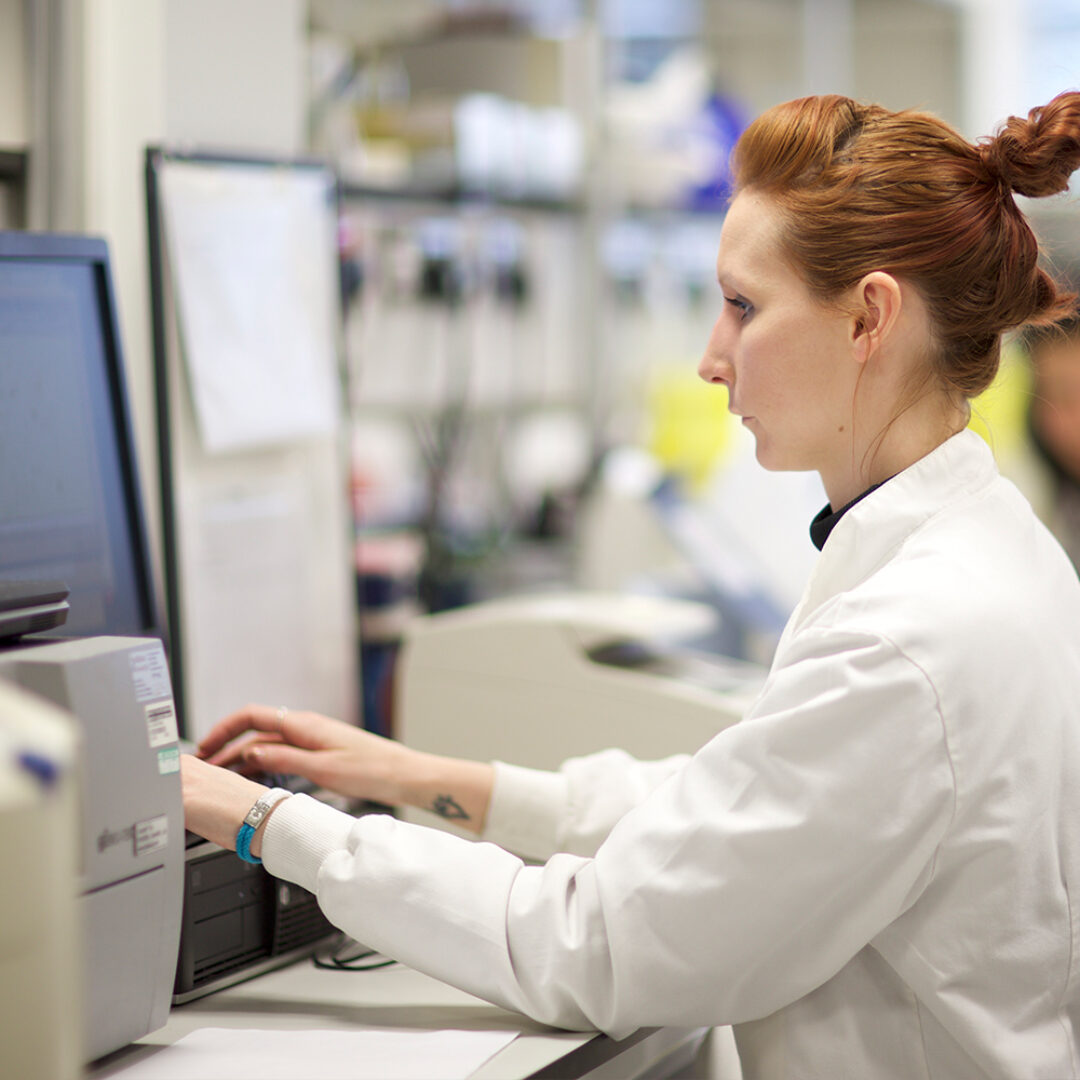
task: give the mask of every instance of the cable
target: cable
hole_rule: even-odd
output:
[[[326,970],[355,972],[369,971],[387,967],[398,963],[392,959],[383,959],[369,963],[358,963],[371,957],[380,955],[374,950],[368,949],[345,935],[339,935],[337,939],[321,950],[316,950],[312,958],[315,967]]]

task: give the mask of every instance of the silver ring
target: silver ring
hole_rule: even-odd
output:
[[[288,712],[288,708],[282,705],[277,707],[276,714],[276,718],[277,724],[276,729],[280,734]]]

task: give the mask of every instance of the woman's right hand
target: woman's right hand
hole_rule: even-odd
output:
[[[326,789],[345,795],[396,806],[404,801],[402,789],[419,756],[401,744],[317,713],[253,704],[224,717],[202,738],[196,755],[212,764],[233,768],[245,774],[275,773],[301,776]]]

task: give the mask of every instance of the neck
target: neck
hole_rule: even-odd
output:
[[[965,427],[970,419],[967,404],[946,403],[938,394],[927,394],[889,421],[875,426],[875,431],[866,430],[860,439],[857,428],[845,453],[839,454],[833,468],[821,470],[821,476],[831,506],[835,509],[843,507],[871,487],[894,476],[924,457]]]

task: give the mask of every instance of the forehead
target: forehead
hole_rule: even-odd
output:
[[[1071,337],[1060,340],[1051,340],[1044,343],[1037,349],[1033,358],[1036,375],[1043,391],[1050,391],[1055,388],[1072,389],[1080,386],[1080,340]]]
[[[768,284],[772,280],[789,284],[791,279],[802,280],[786,257],[781,241],[782,219],[779,208],[766,196],[754,191],[742,191],[732,202],[723,223],[717,260],[717,276],[720,283],[740,287]]]

